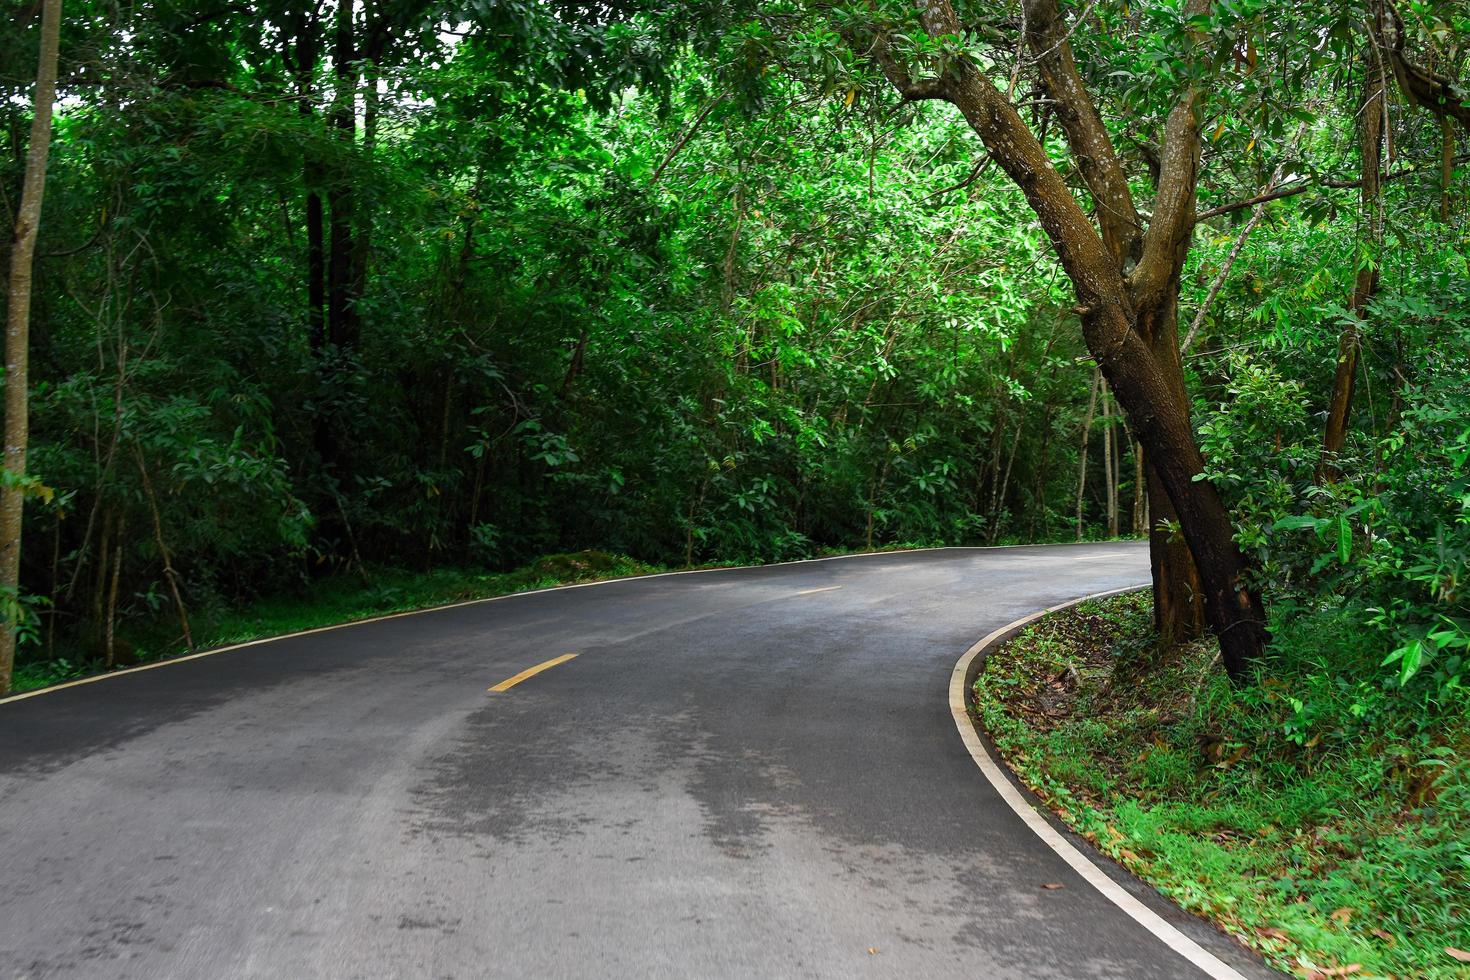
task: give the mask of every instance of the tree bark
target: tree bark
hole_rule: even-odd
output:
[[[1341,475],[1338,459],[1345,445],[1354,395],[1358,366],[1361,328],[1377,290],[1379,281],[1378,263],[1382,231],[1382,212],[1380,199],[1382,146],[1385,133],[1386,95],[1381,59],[1375,55],[1369,60],[1360,115],[1361,166],[1360,213],[1368,255],[1360,259],[1354,283],[1349,316],[1340,333],[1338,354],[1324,431],[1318,479],[1323,482],[1335,482]]]
[[[32,273],[49,153],[56,85],[61,11],[61,0],[44,0],[32,121],[21,200],[12,235],[8,285],[4,391],[5,413],[4,438],[4,467],[6,479],[0,490],[0,588],[18,604],[19,581],[28,439],[28,362]],[[8,616],[0,629],[0,696],[8,692],[12,680],[18,622]]]
[[[1135,439],[1132,443],[1134,465],[1133,500],[1131,530],[1133,534],[1138,535],[1146,533],[1148,525],[1147,488],[1145,470],[1145,455],[1141,445]]]
[[[1117,538],[1119,529],[1118,512],[1117,476],[1114,448],[1115,443],[1110,403],[1111,399],[1105,384],[1101,392],[1102,416],[1104,421],[1103,436],[1105,500],[1107,525],[1109,538]]]
[[[1205,627],[1202,586],[1189,547],[1175,528],[1179,522],[1179,517],[1157,473],[1146,463],[1146,478],[1154,625],[1161,647],[1168,647],[1200,635]]]

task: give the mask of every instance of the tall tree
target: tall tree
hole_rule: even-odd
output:
[[[61,11],[61,0],[43,0],[39,52],[30,132],[22,194],[12,233],[7,299],[7,320],[5,350],[5,408],[3,482],[0,486],[0,589],[11,606],[11,613],[0,627],[0,695],[8,691],[12,675],[20,612],[19,579],[29,431],[28,378],[29,336],[33,265],[45,186],[56,88]]]
[[[1451,75],[1419,65],[1407,53],[1408,29],[1395,4],[1372,0],[1365,20],[1366,34],[1361,68],[1363,96],[1358,114],[1360,141],[1359,220],[1364,248],[1357,265],[1348,313],[1339,336],[1339,350],[1327,410],[1318,474],[1319,480],[1336,481],[1341,475],[1338,458],[1346,445],[1358,374],[1363,327],[1380,286],[1380,263],[1384,231],[1382,190],[1384,144],[1391,146],[1388,79],[1393,78],[1406,105],[1423,108],[1439,119],[1441,138],[1440,178],[1441,219],[1448,222],[1450,187],[1453,174],[1454,125],[1458,123],[1470,132],[1470,102],[1462,85]]]
[[[1165,116],[1152,217],[1144,218],[1135,202],[1128,176],[1073,51],[1072,34],[1056,0],[1024,0],[1017,48],[1031,51],[1041,88],[1050,104],[1095,207],[1095,223],[1065,180],[1041,140],[1016,109],[1013,84],[1003,91],[964,39],[984,35],[989,25],[963,23],[949,0],[917,0],[915,8],[923,43],[917,46],[899,23],[869,22],[866,37],[855,37],[851,22],[841,25],[906,101],[941,100],[956,106],[1004,172],[1019,186],[1048,236],[1075,292],[1083,337],[1123,409],[1170,504],[1197,571],[1208,624],[1220,641],[1223,663],[1232,677],[1242,677],[1269,641],[1261,598],[1249,581],[1247,562],[1236,542],[1232,520],[1216,488],[1204,476],[1204,461],[1195,442],[1179,350],[1177,315],[1180,280],[1195,224],[1202,148],[1201,125],[1205,95],[1223,59],[1212,49],[1210,0],[1188,0],[1174,44],[1181,70]]]

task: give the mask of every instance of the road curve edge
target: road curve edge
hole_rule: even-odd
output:
[[[936,551],[976,551],[1087,546],[1110,542],[1064,542],[1052,544],[1045,543],[978,546],[943,546],[924,548],[898,548],[740,566],[719,566],[629,575],[558,585],[431,605],[241,641],[162,659],[130,667],[103,672],[23,692],[0,696],[0,705],[29,699],[130,674],[189,662],[219,654],[294,638],[386,621],[544,593],[667,577],[758,569],[833,561]]]
[[[970,713],[970,691],[990,649],[1045,616],[1089,601],[1140,590],[1147,585],[1127,587],[1091,594],[1040,610],[996,629],[969,648],[955,665],[949,684],[950,709],[961,738],[972,758],[991,786],[1037,837],[1105,898],[1183,958],[1214,980],[1247,980],[1244,976],[1179,931],[1102,871],[1092,859],[1065,838],[1038,810],[1032,799],[1008,778],[1002,764],[980,737],[979,722]]]

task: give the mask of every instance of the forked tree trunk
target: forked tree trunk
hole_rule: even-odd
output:
[[[1243,679],[1269,643],[1262,604],[1248,576],[1248,564],[1235,541],[1233,522],[1214,484],[1202,478],[1205,463],[1195,442],[1182,381],[1175,316],[1180,277],[1193,233],[1201,152],[1199,104],[1203,83],[1184,83],[1165,122],[1157,192],[1146,226],[1134,205],[1123,168],[1072,55],[1068,32],[1056,0],[1026,0],[1025,40],[1036,54],[1038,72],[1090,192],[1098,202],[1095,225],[1014,105],[976,63],[963,56],[946,63],[943,76],[916,79],[893,57],[882,29],[871,48],[873,60],[906,99],[942,99],[958,108],[993,158],[1025,196],[1073,286],[1085,342],[1114,393],[1173,507],[1197,570],[1208,623],[1219,640],[1223,664],[1232,678]],[[949,0],[916,0],[924,30],[932,37],[959,36],[966,33]],[[1185,11],[1192,16],[1208,13],[1208,0],[1187,0]],[[1197,35],[1195,56],[1205,62],[1206,38]]]
[[[41,32],[32,121],[21,200],[12,235],[7,301],[4,393],[5,411],[3,463],[7,478],[0,490],[0,588],[16,602],[19,598],[19,580],[28,438],[28,355],[33,263],[44,193],[55,97],[61,9],[61,0],[45,0],[42,6]],[[0,696],[8,692],[12,679],[18,623],[8,617],[0,625]]]

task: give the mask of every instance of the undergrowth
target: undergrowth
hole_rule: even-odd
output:
[[[975,685],[980,716],[1006,761],[1076,830],[1183,906],[1211,918],[1264,953],[1273,964],[1306,977],[1470,978],[1470,701],[1461,696],[1435,701],[1368,682],[1383,655],[1375,636],[1347,627],[1353,618],[1330,609],[1277,623],[1269,679],[1233,688],[1218,669],[1215,644],[1204,640],[1162,653],[1151,644],[1149,593],[1144,592],[1087,603],[1044,619],[993,654]]]
[[[592,551],[547,556],[517,570],[499,573],[450,568],[421,572],[390,568],[368,568],[361,574],[344,574],[321,580],[301,592],[267,598],[241,608],[196,611],[192,625],[196,648],[210,648],[388,614],[560,585],[658,572],[664,569],[628,557]],[[184,653],[177,622],[161,616],[153,622],[134,624],[115,642],[117,666],[124,667]],[[103,672],[104,664],[98,657],[65,653],[50,659],[22,659],[16,666],[13,689],[17,693]]]

